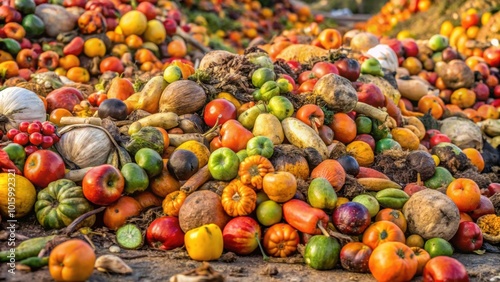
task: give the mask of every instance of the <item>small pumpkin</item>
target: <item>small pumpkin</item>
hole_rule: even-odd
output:
[[[222,205],[227,214],[233,217],[249,215],[255,208],[256,204],[257,196],[256,192],[251,187],[244,184],[238,179],[234,179],[224,188],[221,197],[222,201]]]
[[[164,214],[168,216],[178,216],[179,214],[180,209],[185,200],[187,196],[187,194],[183,191],[179,190],[170,193],[166,196],[162,203],[162,206]]]
[[[60,229],[66,227],[75,219],[83,214],[92,210],[93,208],[89,201],[84,197],[82,187],[76,185],[73,181],[66,179],[61,179],[50,183],[47,188],[45,188],[38,193],[37,200],[35,204],[35,211],[38,222],[46,229]],[[95,215],[88,218],[83,222],[82,226],[92,226],[95,221]]]
[[[259,190],[263,188],[263,178],[267,173],[274,172],[274,168],[271,162],[266,158],[260,155],[254,155],[244,159],[244,161],[240,163],[238,172],[241,182],[245,185],[250,185],[255,188]]]
[[[263,247],[266,253],[274,257],[287,257],[291,255],[295,252],[300,241],[299,235],[297,230],[290,225],[285,223],[278,223],[271,226],[265,233],[263,240]]]
[[[85,11],[78,19],[78,26],[82,34],[90,34],[101,33],[105,32],[107,28],[106,25],[106,21],[102,14],[96,11],[91,10],[93,11]]]

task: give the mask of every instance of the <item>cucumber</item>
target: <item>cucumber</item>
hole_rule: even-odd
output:
[[[18,262],[23,265],[29,266],[32,271],[33,271],[48,265],[49,257],[47,256],[45,257],[31,257]]]
[[[118,229],[116,233],[116,240],[119,246],[125,249],[136,249],[140,248],[143,244],[143,236],[141,231],[136,225],[132,224],[126,224]]]

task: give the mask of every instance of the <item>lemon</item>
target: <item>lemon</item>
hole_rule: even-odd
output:
[[[106,47],[104,43],[101,39],[97,38],[91,38],[84,42],[84,54],[89,57],[98,57],[96,56],[103,57],[106,53]]]
[[[142,35],[146,31],[148,22],[146,16],[142,13],[138,11],[134,10],[135,11],[130,11],[123,15],[119,22],[119,26],[121,29],[122,33],[126,36],[133,34],[138,35]]]
[[[36,200],[36,191],[34,186],[28,179],[20,175],[15,175],[11,173],[0,173],[0,199],[2,199],[0,206],[0,214],[4,217],[9,219],[16,218],[20,218],[26,215],[31,211]]]

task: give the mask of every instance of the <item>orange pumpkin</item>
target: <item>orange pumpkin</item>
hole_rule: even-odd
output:
[[[296,179],[294,175],[288,172],[282,171],[276,171],[271,173],[266,174],[263,179],[263,189],[269,199],[279,203],[282,203],[292,199],[296,192],[297,188],[297,183]]]
[[[103,222],[105,226],[112,230],[115,230],[124,225],[127,219],[134,216],[138,216],[141,212],[142,208],[139,202],[133,198],[129,196],[123,196],[112,204],[108,206],[104,212],[103,218]]]
[[[374,249],[383,243],[390,242],[400,242],[404,244],[406,240],[404,234],[400,228],[396,224],[389,221],[377,221],[368,227],[363,234],[362,242],[367,245]]]
[[[96,258],[94,251],[85,241],[78,239],[72,239],[58,245],[51,251],[49,259],[49,271],[52,277],[56,281],[86,281],[91,276],[94,269],[94,265]]]
[[[406,232],[407,228],[407,223],[406,219],[401,211],[389,208],[387,208],[380,210],[377,214],[374,221],[383,221],[383,220],[392,222],[396,224],[403,232],[403,233]]]
[[[178,216],[179,214],[180,209],[185,200],[187,196],[187,194],[183,191],[178,190],[180,191],[175,191],[167,195],[163,201],[162,206],[164,214],[168,216]]]
[[[299,243],[299,235],[297,230],[290,225],[285,223],[278,223],[271,226],[265,233],[263,240],[263,247],[266,253],[274,257],[280,257],[284,258],[289,256],[295,252]]]
[[[425,266],[425,265],[430,259],[430,255],[426,250],[419,247],[411,247],[411,249],[415,255],[417,259],[418,264],[417,265],[417,270],[416,274],[419,275],[421,275]]]
[[[337,161],[332,159],[327,159],[322,161],[319,165],[315,167],[311,173],[311,178],[315,178],[322,177],[327,179],[330,183],[336,192],[341,189],[345,182],[346,174],[344,169],[341,164]]]
[[[227,214],[233,217],[249,215],[254,210],[256,205],[257,195],[253,188],[244,184],[238,179],[233,179],[223,190],[221,198],[222,205]]]
[[[271,162],[266,158],[260,155],[252,155],[254,156],[247,157],[244,161],[240,163],[239,168],[238,175],[241,181],[245,185],[250,185],[258,190],[262,189],[263,185],[263,178],[267,173],[274,172],[274,168]]]
[[[377,281],[382,282],[397,282],[410,281],[416,273],[418,265],[418,262],[416,257],[411,248],[400,242],[386,242],[386,243],[379,245],[372,253],[369,260],[369,269]]]

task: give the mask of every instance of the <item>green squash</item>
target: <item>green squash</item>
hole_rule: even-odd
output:
[[[50,183],[47,188],[45,188],[38,193],[37,200],[35,204],[35,211],[37,219],[42,226],[47,229],[60,229],[65,227],[72,223],[76,218],[94,209],[88,200],[84,197],[82,187],[78,186],[72,181],[65,179],[61,179]],[[83,221],[81,226],[91,226],[95,221],[95,216],[92,216]]]
[[[341,247],[337,239],[333,237],[329,237],[322,235],[315,235],[309,239],[306,245],[304,253],[304,259],[307,265],[314,269],[319,270],[329,270],[334,268],[339,261]]]

